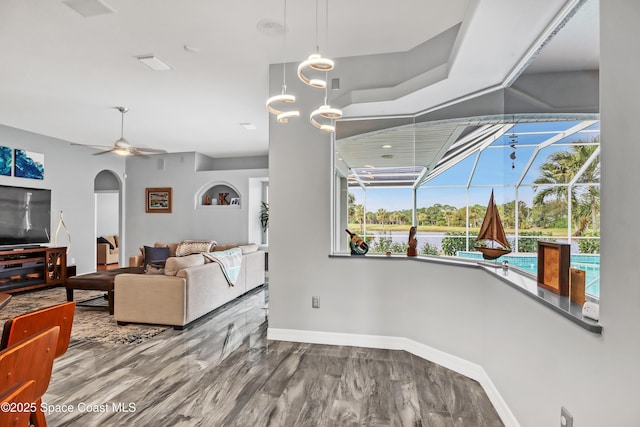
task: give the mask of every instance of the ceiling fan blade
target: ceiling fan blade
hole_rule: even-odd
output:
[[[140,152],[145,153],[155,153],[159,154],[166,153],[168,152],[166,150],[149,148],[141,147],[131,147],[134,149]]]
[[[113,152],[115,150],[111,149],[109,150],[108,150],[92,154],[95,156],[98,155],[101,155]]]
[[[94,148],[102,148],[106,149],[107,148],[111,148],[114,146],[108,145],[103,145],[85,144],[75,143],[71,143],[72,146],[80,146]]]

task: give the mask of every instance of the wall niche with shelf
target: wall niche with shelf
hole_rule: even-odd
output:
[[[196,208],[240,208],[241,196],[238,190],[229,184],[220,182],[207,185],[196,195]]]

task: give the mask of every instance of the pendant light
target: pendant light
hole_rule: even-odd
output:
[[[328,58],[323,58],[319,52],[318,39],[318,0],[316,0],[316,21],[315,32],[316,52],[308,57],[308,59],[299,64],[297,71],[299,79],[304,83],[310,86],[318,88],[326,88],[328,81],[317,78],[306,77],[305,72],[311,70],[328,72],[334,69],[334,61]]]
[[[310,120],[311,124],[322,131],[331,132],[335,132],[334,120],[342,117],[342,110],[330,106],[328,99],[328,89],[325,84],[325,91],[324,104],[310,114]],[[326,24],[325,22],[327,38],[328,39],[328,0],[325,0],[326,10]],[[325,81],[328,80],[328,72],[325,72]]]
[[[324,104],[310,114],[310,121],[313,126],[321,130],[328,132],[335,132],[335,126],[332,121],[342,117],[342,111],[339,109],[331,107],[328,102],[328,92],[325,87],[325,93]]]
[[[274,107],[273,104],[279,103],[288,104],[294,103],[296,99],[294,95],[288,94],[286,92],[286,31],[287,33],[286,17],[287,13],[286,0],[284,0],[284,16],[283,23],[284,21],[283,38],[283,77],[282,94],[270,97],[266,102],[266,107],[269,112],[276,115],[277,123],[288,123],[289,118],[294,118],[299,117],[300,112],[296,110],[286,111],[282,111]]]

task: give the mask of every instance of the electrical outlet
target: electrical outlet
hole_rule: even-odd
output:
[[[565,407],[561,407],[561,427],[573,427],[573,417]]]
[[[320,297],[318,296],[312,296],[312,308],[320,308]]]

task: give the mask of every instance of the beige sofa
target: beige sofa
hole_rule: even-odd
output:
[[[166,260],[164,274],[121,274],[116,276],[114,286],[115,293],[114,310],[114,317],[118,324],[139,323],[171,325],[176,329],[180,329],[226,303],[265,283],[265,253],[257,249],[257,245],[242,246],[243,251],[240,272],[235,286],[230,286],[220,265],[215,262],[208,262],[202,254],[196,254],[180,257],[171,257]]]
[[[119,240],[117,234],[112,236],[101,236],[110,243],[97,243],[97,265],[106,265],[120,262],[119,261]],[[113,249],[110,247],[113,246]]]

